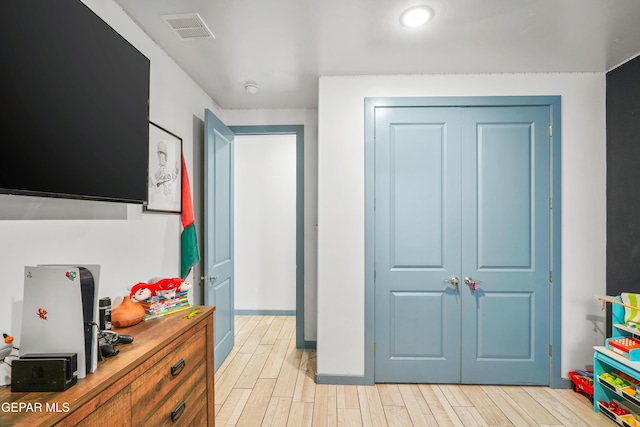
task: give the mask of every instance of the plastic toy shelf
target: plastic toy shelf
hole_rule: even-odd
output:
[[[640,337],[640,330],[637,328],[633,327],[623,324],[615,324],[614,327],[621,331],[624,331],[632,334],[633,335]]]
[[[631,361],[625,356],[604,346],[594,347],[594,379],[594,412],[600,412],[621,426],[640,426],[640,397],[636,396],[636,387],[640,392],[640,361]],[[622,413],[618,408],[623,409]]]

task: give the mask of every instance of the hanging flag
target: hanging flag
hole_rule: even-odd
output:
[[[195,225],[195,221],[189,181],[184,156],[182,156],[182,208],[181,217],[183,229],[181,236],[181,278],[185,279],[193,266],[199,261],[200,257]]]

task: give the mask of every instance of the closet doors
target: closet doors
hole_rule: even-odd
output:
[[[375,237],[375,309],[375,382],[473,383],[484,384],[549,384],[550,210],[549,106],[518,107],[384,107],[375,109]]]

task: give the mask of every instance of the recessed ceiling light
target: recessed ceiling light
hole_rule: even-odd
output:
[[[401,24],[407,27],[417,27],[425,24],[434,17],[434,10],[427,6],[415,6],[406,10],[401,14],[400,19]]]

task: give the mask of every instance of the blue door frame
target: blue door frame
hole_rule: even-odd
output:
[[[304,266],[304,125],[254,125],[252,126],[229,126],[235,135],[265,135],[292,134],[296,136],[296,347],[306,349],[316,349],[316,341],[304,341]]]
[[[551,270],[553,275],[550,306],[551,343],[550,386],[554,388],[568,388],[568,380],[561,379],[561,193],[561,113],[559,96],[534,96],[508,97],[431,97],[365,98],[365,105],[365,322],[365,371],[363,377],[340,378],[340,383],[359,384],[374,384],[375,303],[374,272],[374,149],[375,111],[377,107],[403,107],[420,106],[441,107],[466,106],[549,106],[551,114],[550,121],[552,126],[550,170],[550,192],[553,205],[551,216],[551,241],[550,254]]]

